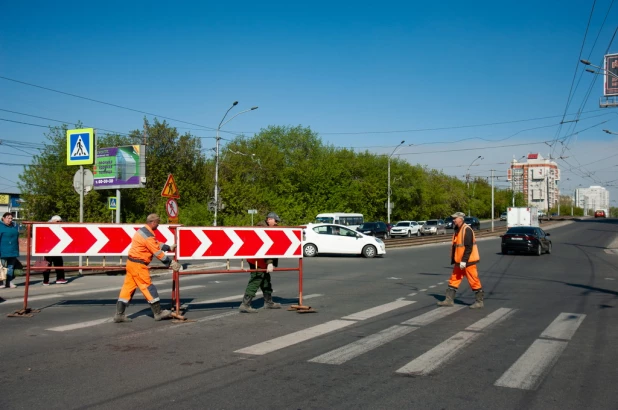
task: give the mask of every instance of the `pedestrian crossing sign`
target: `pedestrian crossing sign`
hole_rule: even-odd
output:
[[[113,210],[117,210],[117,197],[108,197],[108,209]]]
[[[91,165],[94,163],[95,153],[95,145],[94,128],[85,128],[83,129],[79,129],[67,130],[67,165]]]

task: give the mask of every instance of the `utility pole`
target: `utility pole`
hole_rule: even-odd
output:
[[[495,214],[494,205],[494,171],[492,168],[491,173],[491,188],[492,186],[491,194],[491,231],[494,232],[494,218]]]

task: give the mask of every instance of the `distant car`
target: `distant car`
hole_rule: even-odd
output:
[[[453,229],[453,219],[452,217],[448,217],[444,219],[444,221],[446,229]]]
[[[414,235],[421,236],[420,230],[421,226],[415,221],[400,221],[391,229],[390,234],[391,237],[404,236],[410,237]]]
[[[595,218],[600,217],[601,217],[605,218],[606,216],[606,215],[604,210],[599,210],[595,211],[595,215],[594,213]]]
[[[422,235],[439,235],[441,234],[446,235],[446,228],[443,220],[439,219],[427,220],[420,230]]]
[[[342,225],[330,224],[308,224],[303,233],[303,253],[305,257],[313,257],[319,254],[357,254],[369,258],[386,254],[384,242],[380,239],[354,231]]]
[[[550,254],[552,251],[552,243],[549,238],[550,234],[537,227],[531,227],[519,226],[515,227],[509,228],[505,234],[501,236],[501,250],[503,254],[507,254],[509,251],[520,252],[533,253],[539,256],[544,253]]]
[[[480,221],[477,217],[469,216],[464,218],[464,223],[465,223],[470,226],[474,230],[480,230]]]
[[[385,222],[365,222],[359,226],[356,230],[366,235],[378,237],[385,239],[388,237],[388,229]]]
[[[507,212],[503,212],[500,216],[500,221],[506,221],[507,219]]]

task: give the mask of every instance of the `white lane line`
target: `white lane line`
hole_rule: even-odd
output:
[[[584,314],[560,313],[556,318],[542,333],[525,352],[495,383],[496,386],[513,388],[527,390],[536,390],[544,378],[558,360],[560,356],[567,346],[569,341],[586,317]],[[562,339],[560,340],[547,340],[549,339]]]
[[[436,286],[437,285],[433,285],[429,286],[429,288],[435,288]]]
[[[326,364],[339,365],[345,362],[383,345],[406,335],[420,328],[418,327],[404,326],[396,325],[357,341],[341,347],[309,360],[309,362]]]
[[[481,331],[485,329],[493,324],[498,323],[495,321],[500,321],[504,320],[516,312],[516,309],[500,308],[484,318],[467,327],[465,330],[472,331]]]
[[[496,386],[528,390],[535,390],[549,371],[557,361],[561,354],[567,346],[568,342],[552,340],[537,339],[527,350],[494,384]]]
[[[232,301],[236,301],[241,302],[244,295],[239,295],[220,298],[207,300],[187,302],[183,305],[213,304],[218,303]],[[312,294],[303,296],[303,300],[317,298],[325,295],[322,294]],[[262,296],[262,291],[258,291],[255,296]],[[180,290],[185,289],[184,287]]]
[[[419,292],[423,292],[427,291],[427,289],[420,289]]]
[[[543,332],[540,336],[540,338],[558,339],[565,340],[570,340],[585,318],[586,314],[561,313]]]
[[[48,295],[36,296],[28,298],[28,302],[29,302],[48,299],[59,298],[63,296],[62,294],[50,294]],[[5,300],[2,304],[2,305],[11,304],[23,304],[24,301],[23,298],[14,298],[16,299],[11,299]]]
[[[342,320],[333,320],[328,322],[299,331],[257,344],[235,351],[235,353],[241,353],[255,355],[262,355],[290,346],[297,344],[302,342],[331,332],[351,325],[357,322]]]
[[[412,375],[427,375],[447,362],[458,353],[461,352],[463,347],[470,344],[484,333],[468,331],[461,331],[407,364],[396,371],[396,373]],[[501,322],[509,317],[511,309],[507,309],[501,308],[499,313],[494,312],[470,326],[470,328],[479,329],[486,329],[493,325]]]
[[[436,308],[430,311],[408,320],[401,323],[402,325],[423,326],[431,323],[441,318],[445,317],[458,311],[464,308],[466,306],[460,305],[449,307],[442,307]]]
[[[109,318],[93,320],[84,322],[61,326],[45,329],[49,331],[61,332],[74,330],[98,325],[106,323],[109,323],[113,321],[113,317],[107,317]],[[111,315],[111,310],[110,313]]]
[[[441,285],[445,282],[439,282],[438,285]]]
[[[417,293],[412,293],[406,296],[411,297],[417,295]]]
[[[342,317],[342,319],[353,320],[365,320],[388,312],[417,302],[414,301],[397,300],[392,302],[362,311],[348,316]]]

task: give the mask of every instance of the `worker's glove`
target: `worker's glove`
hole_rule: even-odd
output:
[[[177,246],[177,244],[171,244],[173,245],[168,245],[170,249],[171,252],[174,252],[176,250]]]
[[[466,266],[466,262],[460,262],[459,266],[460,268],[460,269],[464,270]]]
[[[169,267],[174,271],[180,271],[182,269],[182,265],[178,262],[176,261],[172,261]]]
[[[274,270],[274,265],[271,263],[270,262],[267,266],[267,268],[266,272],[268,273],[272,273]]]

